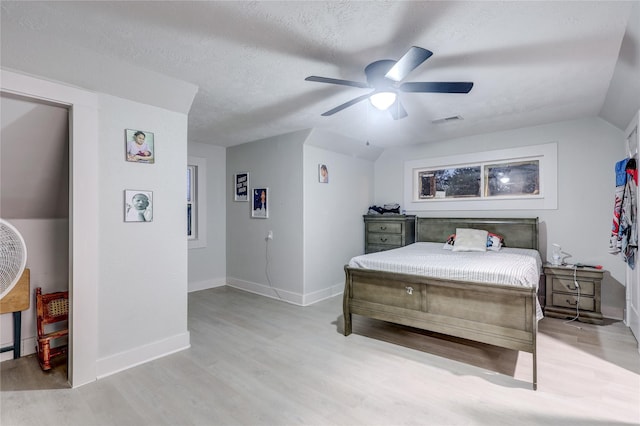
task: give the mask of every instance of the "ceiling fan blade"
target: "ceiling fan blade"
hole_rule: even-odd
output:
[[[408,82],[400,85],[399,90],[405,92],[421,92],[444,93],[468,93],[472,88],[474,84],[473,82]]]
[[[431,51],[416,46],[412,46],[395,64],[386,74],[385,77],[394,81],[398,82],[402,80],[413,70],[421,64],[433,54]]]
[[[389,108],[389,111],[391,115],[394,120],[398,120],[407,117],[408,115],[406,111],[402,105],[399,99]]]
[[[306,78],[305,77],[305,81],[309,81],[325,83],[341,85],[362,88],[369,88],[369,85],[365,83],[346,80],[337,79],[315,76],[310,76]]]
[[[325,116],[329,116],[334,114],[344,109],[364,100],[370,97],[371,93],[357,97],[334,108],[320,115]]]

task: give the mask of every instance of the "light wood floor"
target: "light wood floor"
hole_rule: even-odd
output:
[[[342,336],[341,296],[305,308],[224,287],[189,294],[189,326],[192,348],[142,365],[75,389],[65,388],[65,365],[47,374],[41,372],[33,355],[1,363],[0,423],[4,425],[464,425],[580,425],[593,426],[640,424],[640,358],[634,337],[620,321],[598,326],[546,318],[539,323],[538,346],[539,391],[531,391],[531,355],[441,336],[354,316],[354,335]]]

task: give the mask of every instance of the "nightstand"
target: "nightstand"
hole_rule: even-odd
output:
[[[370,253],[383,251],[404,246],[415,242],[415,227],[416,215],[364,215],[365,229],[365,253]]]
[[[573,318],[578,314],[577,320],[588,323],[602,324],[603,318],[601,311],[601,283],[605,271],[586,267],[575,269],[575,280],[574,278],[574,266],[560,266],[544,265],[544,271],[546,278],[546,305],[544,310],[545,316],[560,318]],[[575,285],[576,280],[579,286]]]

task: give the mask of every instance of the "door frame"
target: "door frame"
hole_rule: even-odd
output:
[[[97,94],[69,86],[0,69],[0,91],[61,105],[69,109],[69,283],[70,301],[68,371],[68,379],[71,386],[76,387],[96,380],[96,366],[98,341],[97,328],[97,295],[99,271],[98,266],[99,187],[98,176],[99,165],[97,152],[99,139],[98,100]]]

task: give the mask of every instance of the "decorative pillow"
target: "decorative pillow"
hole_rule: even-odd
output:
[[[487,250],[496,251],[500,250],[503,245],[504,247],[504,238],[501,236],[497,234],[492,233],[488,233],[487,240]]]
[[[487,244],[488,232],[485,230],[481,230],[466,228],[457,228],[456,231],[455,243],[453,247],[452,251],[487,251]]]
[[[488,250],[494,251],[498,251],[505,246],[504,242],[504,238],[500,235],[488,232],[486,246]],[[447,239],[443,247],[444,250],[452,250],[455,244],[456,234],[451,234]]]
[[[447,239],[443,247],[443,249],[448,250],[452,250],[455,242],[456,234],[451,234]]]

